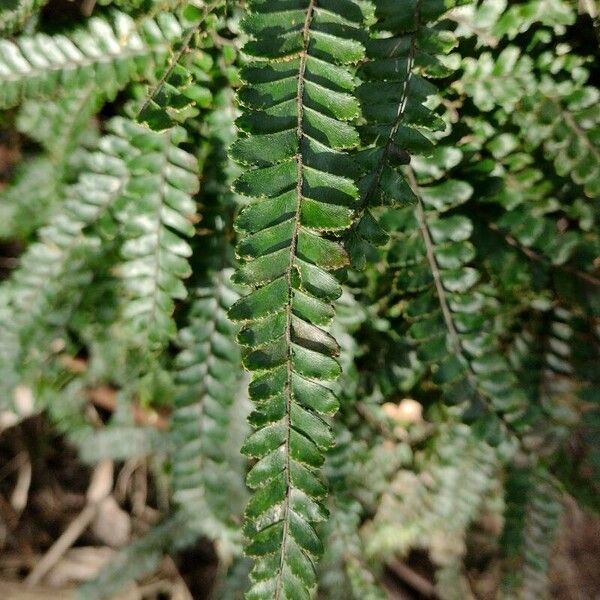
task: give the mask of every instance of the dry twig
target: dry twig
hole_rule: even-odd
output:
[[[96,515],[100,502],[106,498],[112,490],[114,465],[111,460],[102,460],[94,469],[86,495],[87,504],[31,571],[25,580],[26,584],[30,586],[38,584],[42,579],[81,535],[91,523]]]

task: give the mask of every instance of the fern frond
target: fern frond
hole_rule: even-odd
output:
[[[55,94],[64,87],[73,88],[93,83],[97,89],[110,94],[122,88],[132,79],[150,75],[167,59],[172,44],[178,40],[183,28],[174,16],[164,13],[153,19],[143,20],[139,26],[126,14],[115,11],[110,21],[96,16],[88,20],[87,27],[68,35],[48,35],[39,33],[32,36],[21,36],[14,41],[0,40],[0,109],[12,107],[27,98],[44,98]]]
[[[534,147],[541,144],[547,158],[554,163],[557,174],[564,177],[571,177],[576,184],[581,185],[589,198],[596,198],[600,193],[600,93],[598,89],[590,86],[582,87],[573,82],[567,82],[560,87],[554,79],[544,78],[540,84],[538,94],[531,97],[524,97],[521,109],[514,119],[520,126],[524,136]]]
[[[202,39],[207,33],[202,31],[202,25],[210,18],[210,23],[214,24],[215,10],[223,4],[223,0],[216,0],[199,10],[190,5],[186,13],[190,15],[189,22],[185,22],[185,29],[179,42],[173,45],[172,54],[159,75],[158,82],[149,89],[137,115],[137,119],[158,131],[184,123],[187,119],[197,116],[201,107],[206,107],[212,99],[210,89],[205,85],[209,78],[208,71],[212,65],[212,58],[200,48]]]
[[[155,428],[123,425],[112,425],[109,427],[95,431],[90,429],[73,436],[74,430],[68,432],[71,439],[76,442],[81,460],[88,464],[96,464],[101,460],[107,458],[124,461],[133,457],[144,457],[159,454],[164,454],[171,449],[170,441],[166,433]]]
[[[19,381],[17,373],[17,364],[21,348],[18,333],[12,325],[13,314],[10,296],[5,285],[0,290],[0,409],[12,408],[14,391]],[[0,423],[0,430],[13,424],[11,423]]]
[[[90,235],[89,229],[105,218],[123,192],[130,175],[124,158],[137,154],[126,139],[130,131],[125,120],[114,119],[108,127],[113,132],[100,140],[97,151],[88,155],[86,168],[76,183],[68,189],[67,198],[62,208],[40,232],[40,240],[30,246],[20,260],[20,265],[10,281],[10,292],[14,314],[13,326],[19,330],[24,344],[29,335],[45,332],[41,322],[55,326],[64,322],[91,274],[87,266],[98,253],[100,242],[98,236]],[[66,300],[57,305],[56,300],[60,295]]]
[[[366,173],[359,185],[361,193],[360,205],[361,217],[352,228],[348,243],[354,265],[363,268],[370,244],[380,245],[388,239],[370,210],[381,205],[395,206],[414,202],[414,196],[399,166],[410,161],[410,156],[431,149],[430,132],[445,127],[444,122],[425,104],[429,97],[437,93],[437,87],[428,79],[450,75],[453,70],[444,56],[455,47],[456,42],[452,35],[437,26],[434,22],[457,2],[451,1],[428,5],[416,0],[408,6],[381,1],[375,3],[376,24],[373,28],[373,38],[366,43],[366,59],[358,72],[362,82],[357,93],[366,122],[360,129],[361,138],[366,148],[358,154],[358,160]]]
[[[19,131],[39,143],[47,152],[50,158],[58,166],[64,163],[78,146],[82,138],[91,125],[92,116],[99,110],[102,100],[94,84],[89,84],[66,93],[58,99],[49,101],[43,101],[31,100],[24,102],[19,111],[16,124]]]
[[[184,299],[188,294],[181,280],[191,274],[188,259],[192,252],[185,238],[194,235],[194,227],[190,219],[195,215],[196,206],[192,197],[199,189],[196,158],[178,147],[186,138],[185,130],[177,128],[158,133],[141,126],[135,126],[132,132],[132,144],[136,150],[127,165],[131,174],[121,202],[116,211],[116,217],[123,225],[122,263],[117,269],[129,294],[123,312],[123,317],[137,335],[141,335],[152,346],[160,345],[177,332],[172,317],[175,299]]]
[[[559,217],[552,218],[557,210],[571,210],[568,206],[561,205],[557,198],[559,192],[553,182],[544,176],[543,170],[530,159],[524,157],[517,137],[509,134],[501,134],[491,139],[487,145],[492,151],[503,177],[503,186],[492,199],[501,205],[505,212],[489,226],[492,230],[501,230],[507,236],[507,242],[524,250],[531,249],[543,255],[546,261],[552,265],[561,266],[569,261],[582,241],[581,231],[560,231],[558,225]]]
[[[582,186],[586,195],[593,199],[600,191],[600,153],[597,148],[600,128],[599,92],[595,87],[583,85],[589,74],[583,66],[585,61],[580,56],[548,51],[536,63],[516,46],[509,45],[496,57],[486,51],[476,58],[468,58],[463,61],[465,72],[457,87],[466,91],[481,110],[490,111],[499,106],[507,113],[503,120],[510,118],[518,127],[529,151],[542,146],[548,160],[554,163],[557,174],[562,177],[571,177],[576,184]]]
[[[359,533],[362,509],[359,503],[348,498],[339,498],[332,508],[332,512],[325,531],[326,552],[321,565],[320,574],[319,598],[326,600],[384,600],[388,597],[377,582],[373,573],[369,568],[364,558],[364,545]]]
[[[533,25],[538,23],[555,28],[560,31],[564,26],[574,24],[576,20],[576,13],[574,3],[563,0],[529,0],[516,5],[509,5],[494,27],[494,34],[499,38],[513,39],[518,35],[530,29]]]
[[[562,508],[562,493],[556,481],[543,466],[539,466],[531,470],[512,469],[507,485],[507,508],[505,528],[501,544],[507,560],[506,566],[506,576],[503,583],[503,597],[521,600],[542,600],[548,597],[548,572],[552,549],[552,545]]]
[[[244,444],[244,453],[258,460],[247,478],[255,492],[247,507],[245,532],[249,540],[246,553],[257,558],[249,600],[308,599],[316,583],[315,562],[323,547],[313,527],[327,515],[321,503],[325,490],[316,473],[323,460],[322,453],[334,440],[324,417],[337,411],[337,398],[322,382],[338,377],[337,342],[322,328],[333,316],[332,302],[342,290],[330,272],[348,265],[348,257],[332,236],[349,228],[358,194],[352,165],[345,151],[358,145],[358,133],[347,121],[358,115],[358,101],[353,97],[354,80],[350,66],[360,60],[364,54],[359,27],[364,15],[358,3],[309,0],[290,3],[255,0],[243,20],[243,28],[252,38],[243,49],[255,60],[241,71],[246,84],[238,94],[245,111],[237,124],[244,134],[232,147],[232,157],[249,167],[236,182],[236,191],[255,200],[243,210],[235,223],[241,236],[237,252],[244,261],[234,279],[254,289],[231,307],[230,316],[244,325],[238,337],[244,348],[244,365],[255,374],[249,392],[257,406],[249,420],[256,430]]]
[[[239,296],[229,282],[233,270],[224,268],[209,273],[207,284],[196,290],[189,317],[189,323],[180,333],[181,350],[176,360],[178,389],[171,423],[173,446],[172,462],[173,476],[172,482],[174,499],[180,509],[187,513],[189,525],[210,538],[220,540],[219,551],[225,554],[235,553],[241,541],[234,519],[241,514],[246,497],[243,482],[244,461],[239,457],[239,448],[235,448],[236,433],[232,427],[232,422],[243,420],[244,416],[240,353],[235,338],[237,328],[227,319],[227,311]]]
[[[57,172],[54,164],[46,157],[37,157],[31,159],[24,164],[18,167],[8,187],[0,192],[0,238],[9,239],[19,238],[26,239],[39,227],[46,222],[46,218],[48,214],[56,204],[61,186],[60,176]]]
[[[481,260],[491,266],[495,283],[506,300],[510,295],[513,304],[519,304],[526,310],[527,301],[538,295],[541,303],[545,294],[544,286],[551,281],[561,286],[567,280],[569,286],[579,289],[570,301],[587,307],[594,293],[594,287],[600,285],[594,262],[595,252],[591,249],[600,247],[600,240],[595,232],[596,211],[586,198],[583,189],[553,171],[553,165],[545,162],[542,158],[535,159],[530,152],[529,137],[539,138],[539,128],[532,122],[530,132],[498,132],[503,126],[492,119],[484,121],[472,119],[473,137],[477,141],[470,144],[477,147],[477,160],[495,164],[493,184],[482,195],[483,205],[476,223],[479,228],[474,242],[482,249]],[[499,204],[500,213],[491,203]],[[515,112],[514,120],[520,119]],[[540,138],[536,144],[544,142]]]
[[[448,425],[442,427],[420,473],[402,469],[397,475],[382,499],[373,521],[369,523],[365,532],[368,555],[389,559],[398,554],[405,554],[410,548],[423,548],[429,550],[432,561],[440,567],[451,565],[466,552],[465,539],[467,529],[479,514],[483,500],[493,484],[498,463],[496,453],[489,445],[473,436],[466,425]],[[441,597],[452,596],[453,589],[445,590],[441,589]]]
[[[91,117],[99,108],[99,97],[92,85],[68,93],[58,101],[28,101],[23,104],[17,118],[17,129],[39,143],[46,150],[45,154],[33,157],[21,164],[7,188],[0,193],[0,237],[25,239],[42,224],[46,223],[64,196],[66,184],[75,181],[85,159],[80,145],[94,145],[97,133],[90,125]]]
[[[47,0],[4,0],[3,5],[0,9],[0,33],[4,36],[13,34],[23,28],[27,21],[39,11],[47,2]]]
[[[358,463],[356,444],[350,431],[340,425],[336,431],[336,446],[328,452],[324,469],[331,492],[329,505],[331,516],[322,529],[325,551],[323,558],[319,566],[319,598],[326,600],[348,600],[352,599],[371,600],[382,600],[386,597],[365,559],[364,542],[359,533],[363,515],[363,506],[353,498],[353,470],[351,466]]]
[[[98,4],[102,6],[108,6],[113,5],[126,12],[134,11],[139,9],[143,7],[147,2],[147,0],[98,0]],[[151,4],[157,4],[160,0],[151,0]]]
[[[445,400],[457,403],[467,402],[475,414],[491,410],[513,421],[523,415],[526,408],[526,400],[509,365],[499,350],[485,311],[486,299],[477,286],[481,273],[471,265],[476,253],[470,239],[473,227],[470,219],[454,210],[469,200],[474,191],[468,183],[444,175],[461,161],[460,150],[440,146],[430,159],[413,160],[416,172],[411,168],[406,170],[417,200],[416,208],[397,209],[384,216],[383,221],[394,238],[387,255],[387,262],[398,270],[395,282],[395,289],[408,300],[402,313],[409,324],[408,337],[416,345],[418,358],[432,369],[432,381],[443,390]]]
[[[481,111],[490,111],[498,106],[511,113],[527,93],[535,94],[535,81],[532,75],[534,63],[531,57],[523,54],[514,46],[507,46],[496,57],[490,52],[484,52],[476,57],[468,57],[464,59],[462,64],[464,72],[459,83],[455,84],[460,90],[464,90]]]

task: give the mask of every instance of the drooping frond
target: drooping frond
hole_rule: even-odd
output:
[[[12,107],[27,98],[43,98],[56,94],[62,87],[80,87],[92,81],[98,90],[113,93],[124,86],[132,79],[152,75],[156,68],[166,60],[172,43],[178,40],[182,30],[180,22],[173,16],[167,13],[160,14],[156,19],[145,19],[138,25],[126,13],[115,12],[109,21],[96,16],[89,20],[86,27],[68,35],[49,35],[40,33],[30,36],[21,36],[14,41],[0,40],[0,109]]]
[[[313,525],[326,517],[321,501],[326,491],[315,473],[323,461],[322,453],[334,440],[324,417],[337,411],[336,396],[321,383],[339,376],[338,344],[323,328],[333,316],[332,302],[342,291],[331,272],[346,266],[349,260],[334,236],[349,227],[358,196],[354,169],[345,151],[359,144],[358,133],[347,121],[358,115],[358,101],[353,97],[354,78],[350,67],[364,56],[358,26],[364,18],[359,4],[352,1],[300,0],[292,2],[255,0],[243,20],[244,29],[252,38],[244,49],[254,60],[241,72],[245,84],[238,96],[245,112],[237,123],[243,133],[232,149],[233,158],[248,166],[235,185],[238,192],[254,199],[239,215],[236,225],[241,237],[237,251],[243,262],[234,279],[254,288],[231,308],[230,317],[243,323],[239,339],[244,348],[244,365],[255,374],[249,392],[257,407],[249,419],[256,430],[245,443],[244,452],[257,460],[247,479],[255,492],[246,510],[247,553],[257,558],[249,599],[308,598],[316,583],[315,563],[322,547]]]
[[[63,198],[66,184],[75,181],[85,159],[80,147],[84,143],[92,146],[97,134],[90,122],[92,116],[99,108],[99,96],[92,85],[67,93],[57,101],[28,101],[24,103],[17,117],[17,129],[40,144],[45,150],[45,154],[33,156],[20,165],[7,189],[0,193],[0,237],[15,237],[25,239],[42,224],[46,223]]]
[[[464,72],[459,82],[455,84],[466,92],[475,104],[483,111],[492,111],[497,105],[508,111],[513,111],[525,94],[534,91],[535,86],[531,76],[534,64],[531,58],[525,54],[521,54],[516,46],[509,46],[495,56],[490,52],[484,52],[476,57],[468,57],[464,59],[462,64]]]
[[[331,510],[331,514],[325,530],[325,536],[326,552],[322,562],[320,580],[320,596],[325,600],[384,600],[388,597],[375,579],[374,573],[370,569],[364,556],[364,545],[359,532],[362,508],[359,503],[347,498],[338,500]]]
[[[524,96],[521,110],[515,117],[515,121],[521,126],[524,137],[535,147],[541,144],[547,158],[553,162],[559,176],[571,177],[575,183],[582,186],[588,198],[596,198],[600,193],[600,93],[597,88],[589,86],[581,87],[575,82],[565,82],[559,86],[552,78],[544,77],[540,83],[538,93],[532,97]]]
[[[480,513],[485,496],[494,484],[495,470],[498,464],[495,451],[483,441],[475,438],[466,425],[445,425],[437,436],[431,454],[423,464],[423,471],[402,470],[395,476],[382,500],[375,516],[365,532],[368,555],[389,559],[406,553],[412,548],[428,548],[432,562],[441,569],[456,564],[456,560],[464,555],[466,550],[465,542],[467,529]],[[437,590],[441,598],[456,598],[456,589],[442,589]]]
[[[89,230],[109,214],[117,199],[121,197],[129,178],[129,171],[125,162],[137,153],[127,140],[131,130],[126,120],[116,119],[109,124],[110,133],[99,141],[97,150],[86,157],[86,167],[76,183],[68,189],[66,199],[61,208],[41,231],[39,241],[31,245],[21,258],[19,267],[11,279],[9,290],[14,316],[12,326],[18,329],[23,343],[33,334],[37,335],[45,330],[41,323],[54,326],[62,324],[85,286],[85,282],[90,275],[87,265],[97,255],[100,245],[100,238]],[[57,303],[57,297],[62,297],[64,301]]]
[[[366,123],[359,128],[365,149],[357,157],[366,174],[360,181],[360,200],[361,218],[352,228],[349,243],[354,265],[363,268],[370,244],[382,244],[388,237],[379,226],[371,211],[375,207],[383,205],[391,206],[414,203],[414,196],[399,166],[410,161],[410,156],[430,149],[429,132],[444,128],[444,122],[425,104],[429,97],[437,93],[437,88],[429,79],[448,75],[453,71],[444,55],[454,48],[456,41],[450,33],[435,25],[435,21],[457,2],[424,3],[420,0],[414,0],[408,3],[375,2],[376,25],[373,29],[374,36],[366,44],[366,59],[358,72],[362,82],[357,92]]]
[[[16,367],[20,351],[20,343],[18,333],[11,325],[13,314],[12,308],[10,304],[10,297],[5,287],[0,290],[0,405],[0,409],[12,408],[14,397],[14,391],[19,382]],[[0,422],[0,430],[11,425],[19,419],[16,416],[7,423]]]
[[[147,0],[98,0],[98,4],[102,6],[107,6],[112,5],[119,8],[125,12],[128,12],[137,10],[146,3]],[[153,4],[159,3],[159,0],[151,0]]]
[[[132,462],[148,464],[149,505],[162,514],[157,525],[144,532],[145,516],[132,501],[135,542],[78,594],[86,600],[110,597],[131,581],[165,573],[165,553],[181,565],[179,550],[213,550],[217,583],[206,594],[227,600],[384,600],[406,563],[427,553],[436,596],[444,600],[473,600],[480,580],[471,575],[488,563],[504,580],[506,598],[545,597],[550,546],[563,490],[588,508],[600,508],[599,278],[600,235],[598,70],[593,25],[573,0],[141,0],[88,0],[56,12],[65,0],[18,0],[0,0],[0,181],[0,283],[0,432],[33,415],[66,440],[81,462],[125,461],[122,483]]]
[[[600,183],[600,153],[598,149],[598,139],[600,128],[599,92],[596,88],[584,85],[589,75],[584,66],[585,62],[581,57],[564,52],[556,53],[549,51],[545,52],[542,59],[535,62],[517,47],[510,44],[496,56],[486,51],[476,58],[469,58],[464,61],[465,72],[457,87],[466,91],[481,110],[490,111],[497,107],[501,108],[519,129],[526,146],[530,151],[541,146],[548,160],[554,163],[557,175],[570,178],[582,188],[590,199],[598,195]]]
[[[26,238],[46,221],[47,214],[51,208],[55,206],[59,190],[61,186],[60,177],[53,163],[48,158],[36,157],[17,168],[9,186],[0,193],[0,238]]]
[[[503,599],[515,598],[519,600],[542,600],[548,597],[548,572],[551,555],[552,545],[562,508],[562,494],[557,483],[544,467],[539,466],[531,470],[512,469],[507,483],[506,518],[501,546],[505,555],[505,578],[503,584]]]
[[[66,161],[78,146],[86,131],[92,126],[91,122],[92,116],[99,110],[101,103],[101,98],[93,83],[88,84],[68,92],[57,99],[49,100],[29,100],[23,103],[19,111],[16,124],[19,131],[37,142],[47,151],[49,158],[59,165]]]
[[[122,263],[117,269],[129,294],[122,315],[137,336],[141,336],[153,346],[163,343],[177,332],[172,317],[175,299],[185,299],[187,292],[181,280],[189,276],[191,271],[187,260],[191,254],[191,248],[184,238],[194,235],[194,227],[191,221],[196,211],[196,205],[192,197],[198,190],[197,161],[195,157],[178,147],[186,138],[185,130],[178,128],[157,132],[138,125],[131,141],[135,151],[128,165],[131,175],[115,215],[122,224],[124,242],[121,248]]]
[[[526,408],[526,400],[509,365],[499,350],[486,309],[487,298],[477,286],[481,274],[471,264],[475,256],[474,247],[470,240],[473,226],[470,218],[453,210],[469,201],[473,193],[472,187],[464,181],[453,179],[450,170],[461,161],[460,150],[440,146],[431,158],[414,161],[415,169],[407,170],[417,201],[417,206],[391,211],[383,217],[383,222],[393,238],[386,259],[397,271],[394,286],[399,294],[408,298],[403,314],[409,325],[407,333],[417,350],[419,360],[432,368],[432,381],[443,390],[446,401],[461,403],[467,401],[473,414],[483,415],[490,410],[509,417],[511,421],[521,416]]]
[[[509,4],[503,0],[485,0],[479,3],[469,3],[453,11],[448,17],[459,25],[454,33],[460,38],[468,38],[475,37],[478,46],[496,47],[501,39],[507,39],[512,40],[520,34],[528,32],[532,27],[541,25],[551,27],[558,31],[562,30],[565,26],[574,24],[576,20],[575,4],[566,0],[523,0],[514,4]]]
[[[520,304],[520,310],[528,310],[528,300],[537,295],[543,303],[544,285],[551,281],[562,287],[566,284],[576,290],[570,300],[584,307],[593,302],[594,290],[600,283],[594,263],[596,248],[600,248],[600,239],[596,231],[597,211],[585,196],[584,190],[568,179],[553,173],[553,165],[542,158],[537,159],[527,151],[530,143],[517,132],[500,132],[502,125],[490,121],[472,120],[471,125],[480,164],[494,164],[494,184],[485,188],[482,194],[482,209],[476,217],[477,232],[475,242],[480,247],[480,259],[491,268],[491,275],[505,299],[504,309],[508,310],[508,304]]]
[[[348,466],[358,462],[356,447],[351,432],[340,425],[336,431],[336,446],[328,452],[324,469],[331,492],[329,501],[330,517],[322,529],[325,548],[324,556],[319,566],[319,598],[326,600],[344,600],[348,599],[381,600],[387,597],[380,587],[365,557],[364,541],[360,535],[363,513],[362,505],[353,497],[353,470]]]
[[[245,416],[242,386],[246,380],[241,375],[241,359],[235,336],[237,329],[227,317],[227,310],[239,296],[229,282],[232,272],[228,267],[209,272],[207,283],[195,291],[187,327],[180,332],[181,350],[176,360],[178,390],[171,422],[173,449],[172,460],[174,501],[188,516],[188,524],[206,536],[220,541],[219,548],[225,555],[235,551],[240,544],[239,531],[235,526],[235,518],[240,515],[246,498],[243,483],[244,462],[239,454],[239,447],[235,447],[236,433],[234,428]]]

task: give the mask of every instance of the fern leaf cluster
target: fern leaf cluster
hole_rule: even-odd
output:
[[[412,549],[428,553],[436,593],[446,600],[471,598],[472,543],[507,575],[497,578],[497,597],[545,597],[551,548],[564,491],[592,509],[598,509],[598,377],[600,128],[597,47],[582,43],[594,37],[592,25],[566,0],[249,0],[243,4],[216,0],[100,0],[59,18],[58,0],[12,0],[0,9],[0,252],[0,372],[0,432],[39,412],[78,452],[82,462],[146,460],[152,474],[151,498],[163,516],[78,593],[83,598],[103,598],[158,568],[162,556],[210,543],[219,566],[214,598],[261,600],[386,598],[398,559],[410,561]],[[482,543],[483,523],[497,524]]]

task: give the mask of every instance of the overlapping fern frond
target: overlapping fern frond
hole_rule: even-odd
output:
[[[196,290],[186,328],[180,334],[182,349],[176,360],[178,393],[175,399],[175,409],[172,419],[173,456],[173,494],[175,502],[188,516],[188,524],[212,538],[221,540],[220,551],[224,553],[236,552],[241,542],[235,520],[242,511],[242,506],[245,501],[245,490],[242,486],[244,463],[239,456],[239,448],[235,444],[236,435],[232,425],[241,420],[245,413],[243,404],[244,394],[241,388],[246,382],[240,377],[241,359],[235,338],[237,329],[227,318],[227,311],[239,296],[230,283],[232,269],[223,268],[211,273],[206,285]]]
[[[352,229],[348,244],[355,266],[363,268],[371,244],[381,245],[388,238],[371,212],[374,207],[385,205],[390,206],[414,203],[414,195],[399,166],[410,161],[411,154],[418,154],[431,149],[430,132],[444,128],[444,123],[426,103],[438,90],[428,79],[447,76],[453,71],[446,55],[455,47],[456,41],[449,31],[437,27],[436,20],[458,2],[425,3],[416,0],[408,5],[397,5],[387,2],[375,2],[375,24],[373,28],[373,37],[366,42],[366,59],[358,72],[362,82],[357,91],[366,123],[360,127],[361,139],[365,148],[358,154],[358,161],[366,172],[360,183],[359,219]]]
[[[162,13],[154,19],[147,19],[138,24],[125,13],[115,12],[108,21],[100,17],[90,18],[85,29],[78,30],[68,35],[49,35],[40,33],[30,36],[21,36],[12,41],[0,40],[0,108],[9,108],[28,98],[48,97],[65,87],[78,87],[93,82],[98,90],[113,92],[125,86],[130,80],[144,76],[151,77],[159,65],[168,58],[170,47],[181,35],[182,25],[172,14]]]

